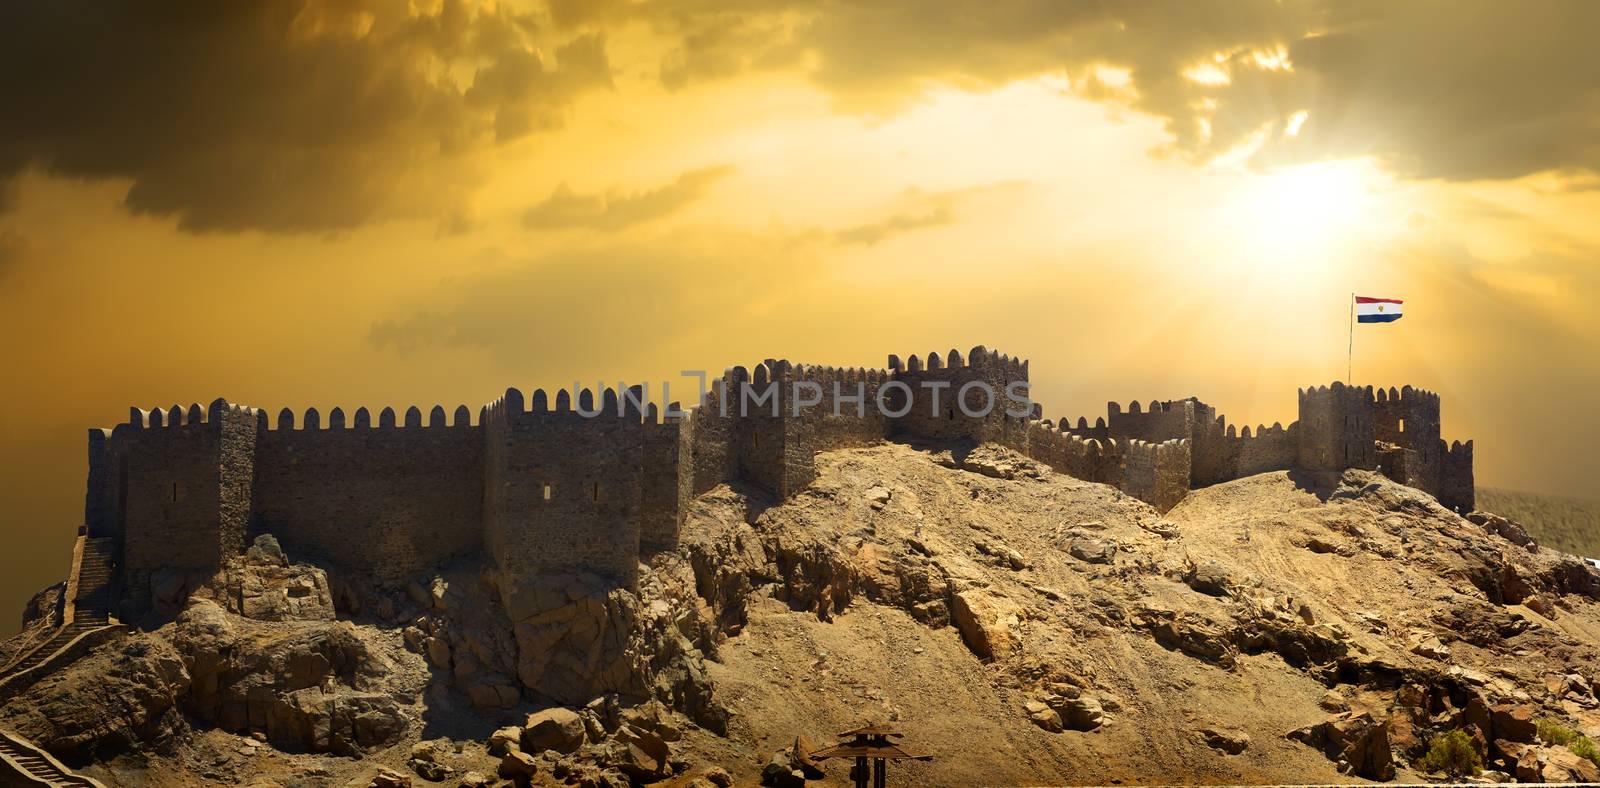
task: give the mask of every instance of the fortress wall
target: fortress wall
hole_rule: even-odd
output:
[[[1056,471],[1086,481],[1103,481],[1107,476],[1102,442],[1094,439],[1084,439],[1074,434],[1062,432],[1057,424],[1046,420],[1031,420],[1027,428],[1026,453],[1032,458],[1048,465]]]
[[[1372,390],[1346,386],[1338,381],[1330,385],[1299,390],[1299,411],[1297,465],[1303,469],[1315,471],[1335,471],[1347,468],[1374,469],[1377,465],[1373,421],[1373,395]]]
[[[1110,438],[1109,428],[1104,417],[1098,417],[1093,425],[1090,425],[1085,417],[1079,417],[1075,423],[1071,422],[1063,416],[1058,422],[1058,427],[1061,432],[1071,434],[1086,439],[1095,439],[1104,442]]]
[[[815,450],[824,451],[869,445],[881,441],[888,433],[889,425],[883,409],[878,406],[878,397],[889,377],[888,370],[808,365],[796,365],[791,372],[793,381],[816,384],[821,390],[821,401],[818,405],[801,407],[801,418],[808,425]],[[901,399],[893,397],[892,388],[884,397],[885,404],[900,408]],[[859,394],[864,404],[859,407],[853,400]]]
[[[88,429],[88,470],[85,503],[84,523],[91,537],[122,537],[122,523],[119,511],[119,484],[116,455],[112,439],[112,431],[100,428]]]
[[[903,363],[896,355],[888,358],[888,375],[910,387],[911,411],[890,421],[890,433],[932,439],[970,439],[982,441],[1015,442],[1019,437],[1008,437],[1008,430],[1026,432],[1026,418],[1007,427],[1005,410],[1016,407],[1007,397],[1007,388],[1012,382],[1028,382],[1028,362],[990,351],[982,346],[972,348],[964,361],[955,349],[942,356],[932,352],[925,358],[913,354]],[[894,397],[886,398],[897,412],[901,408],[903,393],[897,391]],[[979,383],[987,385],[992,397],[976,384],[962,394],[963,387]],[[967,413],[985,414],[973,417]],[[959,403],[965,403],[965,413]]]
[[[1108,403],[1108,423],[1110,437],[1121,440],[1134,439],[1154,443],[1177,439],[1191,439],[1195,430],[1195,400],[1161,401],[1152,400],[1145,410],[1138,401],[1132,401],[1125,412],[1116,401]]]
[[[1191,487],[1202,487],[1238,477],[1239,443],[1235,435],[1230,434],[1225,418],[1219,415],[1214,407],[1191,398],[1193,411],[1191,423]]]
[[[1394,388],[1386,389],[1378,387],[1375,392],[1372,404],[1372,415],[1374,436],[1375,440],[1395,444],[1402,447],[1409,445],[1401,432],[1402,413],[1400,392]]]
[[[443,407],[435,407],[427,426],[418,407],[409,408],[400,424],[393,409],[384,408],[375,427],[367,408],[357,409],[350,427],[341,408],[331,410],[326,427],[317,408],[308,409],[297,428],[290,410],[280,412],[276,429],[261,430],[257,450],[257,471],[253,502],[255,528],[274,534],[289,552],[310,555],[390,581],[402,580],[453,557],[481,550],[485,474],[482,429],[471,424],[468,410],[458,407],[454,424],[446,424]]]
[[[1441,439],[1440,444],[1442,457],[1439,487],[1436,496],[1442,505],[1464,514],[1475,510],[1475,483],[1473,467],[1474,444],[1471,440],[1464,443],[1452,442],[1447,448]]]
[[[221,556],[242,554],[246,546],[246,533],[251,523],[254,485],[256,476],[256,454],[258,438],[259,414],[255,409],[232,405],[219,398],[211,404],[207,420],[219,429],[219,464],[220,474],[218,495],[219,539]]]
[[[1403,445],[1415,452],[1415,456],[1408,458],[1407,476],[1411,479],[1407,483],[1435,495],[1439,494],[1444,460],[1445,446],[1441,436],[1440,413],[1440,398],[1434,393],[1406,386],[1400,390],[1400,411],[1403,421]]]
[[[1400,389],[1376,389],[1371,402],[1375,439],[1418,450],[1431,447],[1440,437],[1440,397],[1432,392],[1406,386]]]
[[[731,367],[724,375],[724,386],[730,397],[730,413],[735,421],[735,433],[730,449],[734,456],[735,474],[783,497],[786,477],[786,430],[784,408],[790,402],[782,393],[782,382],[772,379],[769,368],[764,364],[757,364],[753,375],[743,366]]]
[[[1189,441],[1180,439],[1159,443],[1131,440],[1124,446],[1122,489],[1126,494],[1144,501],[1164,512],[1180,501],[1189,489],[1189,478],[1191,459]]]
[[[672,549],[677,545],[681,513],[685,502],[680,469],[680,446],[682,419],[670,415],[679,410],[679,402],[669,405],[667,417],[662,419],[653,402],[646,413],[642,430],[643,451],[640,539],[641,549],[648,552]]]
[[[1295,466],[1299,448],[1297,426],[1293,423],[1287,428],[1275,422],[1271,427],[1259,426],[1253,434],[1247,426],[1236,439],[1236,461],[1231,478],[1239,478],[1274,471],[1287,470]]]
[[[643,512],[644,431],[641,412],[631,403],[617,416],[618,392],[607,390],[598,397],[584,389],[574,403],[568,391],[559,391],[551,408],[543,392],[534,392],[531,411],[524,408],[521,392],[511,388],[497,404],[486,431],[486,439],[499,445],[490,453],[499,458],[496,488],[487,492],[500,500],[488,508],[493,515],[486,525],[486,543],[499,568],[515,581],[582,570],[606,577],[620,586],[632,587],[636,584]],[[590,412],[601,407],[600,414],[587,418],[578,411]]]
[[[130,590],[147,593],[151,573],[158,570],[204,570],[216,568],[243,543],[243,527],[238,506],[239,489],[248,489],[254,460],[248,447],[253,439],[254,416],[245,417],[219,400],[207,414],[197,403],[186,410],[174,405],[170,410],[132,411],[130,421],[112,432],[112,452],[116,468],[120,518],[125,539],[122,565],[129,571]]]
[[[683,440],[687,453],[690,496],[697,496],[736,476],[738,457],[734,417],[721,403],[729,401],[725,384],[722,380],[714,381],[702,401],[682,427],[685,432]]]

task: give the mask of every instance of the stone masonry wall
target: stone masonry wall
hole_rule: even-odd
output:
[[[1147,409],[1141,408],[1139,401],[1132,401],[1125,412],[1116,401],[1108,403],[1108,424],[1110,437],[1119,440],[1135,439],[1153,443],[1192,438],[1196,424],[1195,399],[1163,402],[1152,400]]]
[[[119,508],[119,498],[121,486],[118,474],[118,463],[111,438],[112,430],[93,428],[88,431],[88,471],[84,522],[91,537],[122,537],[122,520]]]
[[[1166,511],[1178,503],[1189,491],[1190,453],[1189,442],[1185,439],[1176,439],[1157,444],[1138,440],[1129,440],[1124,447],[1121,489],[1127,494],[1150,504],[1160,511]]]
[[[512,388],[492,406],[485,429],[499,466],[492,475],[498,482],[486,495],[497,500],[488,507],[485,545],[503,573],[524,578],[579,569],[609,578],[620,587],[633,587],[638,570],[644,483],[644,437],[641,412],[630,402],[618,416],[618,393],[607,389],[598,400],[586,389],[574,404],[567,390],[559,392],[551,409],[542,390],[534,393],[531,410],[524,409],[522,393]],[[598,405],[600,413],[587,418],[578,411],[593,412]]]
[[[187,412],[175,406],[169,410],[133,411],[129,424],[119,426],[112,434],[121,487],[119,506],[125,534],[124,568],[147,584],[149,572],[161,569],[212,569],[220,566],[225,556],[220,497],[223,476],[222,431],[220,423],[207,423],[199,405],[193,405]]]
[[[685,502],[680,476],[680,447],[682,420],[669,414],[679,411],[679,404],[675,402],[668,407],[668,417],[663,420],[653,402],[646,412],[642,430],[642,483],[640,537],[641,550],[651,552],[672,549],[677,545],[681,510]]]
[[[276,429],[265,429],[265,413],[260,420],[252,528],[274,534],[291,553],[315,557],[386,580],[401,580],[453,557],[482,550],[484,484],[483,437],[464,406],[456,409],[454,423],[448,425],[443,407],[435,407],[426,426],[419,408],[411,407],[399,425],[393,410],[385,408],[374,426],[366,409],[359,409],[348,426],[341,409],[331,410],[325,427],[316,408],[308,409],[297,429],[292,411],[281,411]]]
[[[123,536],[128,588],[147,594],[152,572],[212,569],[244,548],[247,529],[272,532],[292,551],[362,571],[381,582],[408,579],[454,557],[487,552],[515,595],[581,575],[599,576],[617,587],[633,587],[641,553],[673,548],[683,512],[693,496],[738,478],[787,498],[812,483],[817,452],[868,445],[894,435],[921,439],[986,441],[1008,446],[1073,477],[1112,485],[1165,511],[1194,487],[1291,467],[1328,471],[1378,467],[1381,446],[1384,472],[1463,512],[1473,506],[1472,443],[1446,445],[1439,437],[1439,397],[1421,390],[1371,390],[1336,384],[1299,391],[1299,422],[1238,430],[1196,398],[1108,406],[1108,419],[1043,421],[1038,406],[1013,416],[1007,385],[1028,380],[1028,362],[979,348],[890,359],[886,369],[822,367],[775,360],[729,369],[691,413],[659,420],[653,405],[645,416],[640,389],[532,395],[527,402],[515,388],[483,409],[477,426],[464,406],[449,421],[443,408],[407,410],[402,420],[385,408],[375,426],[364,408],[347,424],[344,412],[308,410],[298,426],[288,410],[272,426],[264,413],[217,400],[211,407],[133,412],[129,424],[90,432],[84,521],[94,536]],[[957,391],[975,381],[987,384],[994,401],[974,387],[966,396],[968,408],[989,413],[970,417],[956,405]]]
[[[897,356],[888,357],[888,370],[893,379],[905,384],[910,390],[911,407],[904,415],[890,418],[889,434],[931,439],[966,439],[1005,442],[1006,410],[1018,406],[1007,397],[1008,385],[1028,381],[1028,363],[978,346],[970,351],[964,363],[959,353],[953,349],[943,356],[931,352],[926,358],[910,355],[903,364]],[[904,392],[897,390],[896,395],[885,399],[897,413],[902,408]],[[969,413],[987,414],[972,417]]]
[[[1373,430],[1372,391],[1336,382],[1329,386],[1304,389],[1299,391],[1299,411],[1297,465],[1305,469],[1316,471],[1333,471],[1347,468],[1374,469],[1377,464]]]
[[[1296,425],[1292,424],[1287,429],[1277,422],[1269,427],[1258,426],[1254,434],[1245,426],[1236,440],[1235,462],[1231,478],[1238,478],[1273,471],[1286,470],[1294,467],[1298,456],[1299,444]],[[1232,430],[1231,426],[1228,433],[1231,439]]]
[[[1442,505],[1464,514],[1475,510],[1475,482],[1473,466],[1474,441],[1452,442],[1447,448],[1441,439],[1440,444],[1442,455],[1439,488],[1436,494]]]

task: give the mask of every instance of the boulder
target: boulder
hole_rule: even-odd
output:
[[[458,788],[489,788],[494,781],[488,776],[476,771],[468,771],[462,775],[458,783]]]
[[[522,728],[517,726],[507,726],[498,729],[491,734],[488,740],[487,747],[488,751],[491,755],[500,756],[513,749],[520,749],[520,745],[522,733]]]
[[[1016,632],[1020,625],[1019,608],[1008,600],[992,596],[977,590],[964,590],[952,595],[951,618],[970,650],[982,659],[1006,659],[1017,650],[1020,641]]]
[[[775,753],[763,768],[761,774],[761,784],[770,788],[804,788],[806,782],[805,773],[792,767],[792,754],[784,749]]]
[[[1553,745],[1545,749],[1544,765],[1541,774],[1545,782],[1566,782],[1595,783],[1600,782],[1600,768],[1591,761],[1576,754],[1565,746]]]
[[[366,788],[411,788],[412,782],[410,776],[384,767],[379,767],[378,771],[368,783]]]
[[[449,767],[432,760],[413,758],[408,761],[407,765],[417,775],[431,782],[442,782],[454,771]]]
[[[565,754],[577,750],[585,741],[585,726],[579,714],[565,707],[555,707],[528,715],[519,740],[524,753],[535,753],[550,750]]]
[[[653,732],[631,725],[623,725],[616,733],[614,739],[606,745],[603,765],[620,771],[636,781],[655,782],[671,775],[670,758],[671,754],[669,745]]]
[[[1528,748],[1517,759],[1514,773],[1518,782],[1527,783],[1535,783],[1542,782],[1542,774],[1543,764],[1540,757],[1540,750],[1536,748]]]
[[[1231,755],[1241,754],[1248,746],[1251,738],[1244,732],[1211,727],[1201,729],[1200,733],[1203,741],[1209,746]]]
[[[1589,681],[1579,674],[1574,673],[1564,675],[1564,692],[1569,695],[1576,695],[1580,697],[1594,697],[1594,693]]]
[[[1329,759],[1346,763],[1354,775],[1373,780],[1388,780],[1393,778],[1395,771],[1388,736],[1389,722],[1374,719],[1369,712],[1363,710],[1342,715],[1338,718],[1298,729],[1287,734],[1288,738],[1299,741],[1322,750]]]
[[[726,788],[732,785],[733,781],[732,777],[727,770],[721,767],[714,766],[707,769],[699,777],[710,784],[719,788]]]
[[[1069,543],[1069,553],[1074,557],[1087,563],[1096,564],[1109,564],[1113,562],[1117,549],[1115,543],[1106,540],[1087,538],[1076,538]]]
[[[1196,566],[1186,579],[1186,583],[1195,591],[1212,596],[1221,597],[1227,596],[1230,583],[1230,579],[1225,569],[1214,561],[1206,561]]]
[[[1030,720],[1040,727],[1051,732],[1060,732],[1064,729],[1061,715],[1047,704],[1039,701],[1031,700],[1024,703],[1024,708]]]
[[[1537,730],[1533,707],[1525,705],[1509,705],[1503,704],[1495,706],[1492,710],[1491,729],[1493,738],[1520,743],[1531,743],[1536,740]]]
[[[515,675],[523,687],[563,704],[577,705],[606,692],[648,696],[644,672],[634,663],[640,646],[635,640],[646,632],[639,597],[606,578],[584,573],[518,578],[505,596],[506,615],[511,619],[516,655]]]
[[[525,784],[538,774],[538,761],[533,757],[519,750],[509,750],[504,754],[498,767],[498,776]]]

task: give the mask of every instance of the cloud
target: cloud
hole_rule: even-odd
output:
[[[1405,176],[1454,180],[1505,179],[1548,170],[1588,174],[1600,169],[1600,51],[1588,38],[1600,25],[1600,5],[1586,0],[1510,3],[1493,0],[1422,0],[1402,4],[1375,0],[1203,0],[1166,4],[1111,0],[1010,0],[975,8],[963,0],[884,0],[872,3],[750,2],[736,15],[696,0],[612,5],[583,21],[596,24],[634,12],[679,39],[663,64],[662,79],[671,88],[745,71],[798,64],[846,110],[874,115],[897,111],[937,82],[980,87],[1048,73],[1067,73],[1085,96],[1123,102],[1165,119],[1175,152],[1201,163],[1226,155],[1263,165],[1371,155]],[[1103,91],[1094,78],[1103,65],[1127,70],[1131,91]]]
[[[920,229],[950,225],[955,221],[954,212],[947,206],[940,206],[921,213],[896,213],[881,222],[860,225],[836,232],[835,237],[840,244],[857,244],[874,245],[893,236]]]
[[[603,38],[591,32],[556,45],[553,60],[537,54],[535,21],[502,5],[470,6],[461,0],[445,0],[432,12],[417,12],[404,0],[320,0],[148,3],[67,0],[49,3],[7,3],[0,7],[0,91],[7,109],[0,121],[0,182],[30,167],[64,178],[128,180],[126,207],[136,213],[176,218],[189,231],[323,232],[349,228],[398,215],[447,215],[464,201],[479,177],[469,155],[488,146],[560,124],[563,111],[581,94],[611,85]]]
[[[917,188],[909,188],[897,199],[901,207],[882,220],[853,226],[833,233],[833,240],[839,244],[875,245],[893,237],[919,230],[953,225],[957,222],[956,205],[982,196],[1013,192],[1028,185],[1022,181],[1006,181],[947,191],[927,192]]]
[[[557,186],[550,196],[527,211],[523,218],[524,226],[533,229],[587,228],[607,232],[613,232],[665,217],[700,199],[711,186],[734,172],[732,166],[715,166],[683,173],[666,185],[643,191],[628,193],[613,189],[605,194],[582,194],[575,192],[564,182]]]

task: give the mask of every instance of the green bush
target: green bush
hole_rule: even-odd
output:
[[[1597,749],[1595,742],[1585,736],[1578,736],[1576,740],[1568,746],[1574,753],[1600,766],[1600,749]]]
[[[1556,745],[1567,746],[1579,737],[1577,733],[1554,719],[1545,718],[1537,721],[1537,732],[1540,739],[1548,745]]]
[[[1443,773],[1453,778],[1478,774],[1482,767],[1482,761],[1473,746],[1472,739],[1462,730],[1456,729],[1430,739],[1427,752],[1415,765],[1423,771],[1431,773]]]
[[[1600,765],[1600,751],[1595,742],[1553,719],[1546,718],[1538,721],[1537,728],[1539,738],[1548,745],[1558,745],[1565,746],[1577,755]]]

